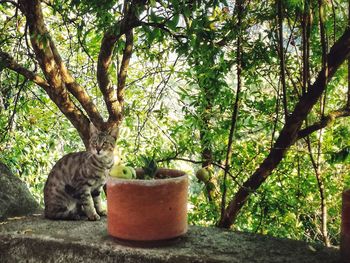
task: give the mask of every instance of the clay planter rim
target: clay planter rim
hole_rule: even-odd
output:
[[[136,178],[128,179],[109,176],[107,178],[108,183],[127,183],[137,185],[157,185],[166,184],[170,182],[182,181],[185,178],[189,176],[183,171],[178,169],[160,168],[158,168],[156,175],[157,174],[164,174],[172,177],[170,178],[164,178],[144,179],[140,179]],[[137,168],[135,169],[137,174],[144,173],[144,172],[142,168]]]

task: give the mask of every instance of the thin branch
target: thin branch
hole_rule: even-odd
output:
[[[336,22],[337,24],[336,17],[336,8],[334,2],[334,0],[330,0],[330,1],[332,8],[333,24],[333,44],[336,40]]]
[[[328,50],[327,37],[326,33],[324,17],[325,17],[324,10],[323,0],[318,0],[319,10],[319,17],[320,33],[320,37],[322,52],[322,66],[325,70],[326,76],[325,82],[327,82],[328,75],[327,54]]]
[[[350,116],[350,109],[346,108],[342,109],[340,109],[332,112],[325,116],[319,121],[299,131],[297,136],[297,140],[304,138],[309,135],[318,130],[325,128],[333,123],[334,123],[335,119],[343,117],[347,117]]]
[[[115,103],[117,102],[117,98],[116,93],[111,84],[109,75],[108,70],[110,66],[112,60],[113,52],[115,45],[117,41],[121,36],[121,34],[115,35],[108,32],[103,37],[97,65],[97,76],[98,84],[102,93],[110,116],[117,116],[120,111],[119,107],[116,107]]]
[[[286,121],[288,117],[287,98],[286,77],[285,68],[285,57],[283,43],[283,9],[282,2],[283,1],[277,0],[278,14],[278,46],[280,62],[281,83],[282,87],[283,104],[285,119]]]
[[[318,143],[317,159],[316,161],[312,153],[312,149],[310,139],[309,137],[306,137],[307,148],[308,148],[310,158],[314,171],[317,182],[319,192],[321,201],[321,220],[322,222],[321,227],[321,231],[320,231],[325,245],[329,247],[330,245],[330,241],[328,237],[327,224],[327,209],[325,193],[324,184],[321,173],[320,165],[321,148],[320,150],[322,134],[320,129],[320,133],[319,135],[317,145]]]
[[[320,38],[322,50],[322,66],[325,70],[326,77],[325,82],[327,84],[328,72],[327,56],[328,50],[327,35],[325,25],[325,10],[323,2],[323,0],[318,0],[319,10],[319,18],[320,34]],[[323,117],[324,115],[325,108],[324,105],[326,104],[327,94],[327,89],[325,89],[325,91],[323,95],[323,100],[321,100],[321,113]]]
[[[167,33],[171,36],[175,38],[178,42],[181,42],[181,39],[186,39],[189,38],[185,35],[180,34],[176,34],[170,30],[170,29],[166,27],[164,23],[149,22],[145,22],[141,21],[141,25],[148,26],[161,29],[162,30]]]
[[[180,157],[178,157],[178,154],[180,153],[176,153],[175,156],[169,157],[159,160],[156,161],[159,162],[168,162],[172,160],[176,160],[180,161],[189,162],[195,164],[201,164],[204,162],[202,161],[198,161],[186,158]],[[239,173],[236,175],[233,175],[229,170],[227,173],[230,177],[239,187],[244,188],[244,187],[241,182],[238,181],[238,175],[241,171],[242,173],[242,168]],[[215,166],[224,171],[225,171],[226,168],[222,165],[221,164],[216,162],[212,162],[211,165]],[[257,155],[250,161],[249,162],[253,160]],[[249,191],[249,189],[245,189],[248,191]]]
[[[165,77],[162,76],[162,79],[155,89],[154,94],[156,96],[150,96],[148,101],[145,106],[144,109],[148,106],[148,108],[146,111],[146,115],[141,125],[139,115],[138,118],[138,122],[137,135],[135,139],[135,152],[139,149],[140,143],[140,138],[142,134],[142,131],[149,120],[151,118],[149,118],[153,110],[161,98],[165,89],[166,89],[173,72],[174,71],[169,71],[169,74]],[[179,57],[177,57],[174,62],[172,66],[173,67],[175,67]],[[162,72],[164,71],[160,71],[160,73]]]
[[[302,77],[302,92],[303,96],[307,91],[310,84],[310,71],[309,66],[310,44],[310,34],[311,20],[310,15],[311,17],[310,10],[310,5],[309,1],[305,1],[304,4],[304,9],[302,23],[302,56],[303,60]]]
[[[42,106],[52,113],[56,115],[57,117],[61,117],[62,114],[58,115],[56,111],[50,107],[48,103],[42,100],[33,90],[29,89],[28,91],[34,96],[36,100],[42,104]]]
[[[148,77],[162,73],[168,73],[170,72],[179,73],[178,71],[170,70],[171,69],[166,70],[160,69],[161,70],[157,70],[150,72],[152,71],[145,72],[144,75],[132,81],[128,82],[128,84],[126,84],[126,88],[127,88],[135,84],[135,83],[139,83],[144,79]],[[145,70],[147,70],[146,68]]]
[[[300,78],[295,75],[292,74],[288,68],[287,66],[285,69],[286,70],[286,74],[293,87],[294,94],[299,98],[300,98],[300,91],[298,89],[298,84],[301,85],[302,85],[300,79]]]
[[[86,90],[79,85],[72,76],[67,69],[52,39],[53,38],[49,38],[50,46],[54,57],[61,74],[63,80],[67,89],[79,102],[90,118],[91,121],[99,127],[102,127],[103,119],[98,110],[96,106],[91,99]]]
[[[8,53],[0,51],[0,60],[3,66],[14,71],[28,79],[44,89],[45,90],[49,89],[50,87],[46,80],[45,81],[42,77],[35,73],[27,69],[16,62]]]
[[[26,47],[28,57],[30,57],[34,62],[33,61],[34,67],[34,72],[36,72],[38,67],[37,62],[35,60],[35,55],[32,53],[31,48],[31,44],[30,46],[28,37],[29,36],[28,32],[29,26],[28,27],[28,23],[26,20],[25,29],[24,35],[25,39]]]
[[[236,60],[236,68],[237,80],[236,95],[231,118],[231,124],[226,154],[225,163],[224,167],[223,188],[221,202],[221,218],[225,217],[224,216],[226,204],[227,186],[227,175],[229,171],[232,157],[232,147],[234,134],[236,129],[236,125],[238,117],[238,113],[241,95],[242,81],[242,24],[243,4],[241,0],[236,2],[237,6],[237,14],[238,20],[237,24],[238,32],[237,37]]]
[[[276,99],[275,114],[275,118],[273,126],[272,134],[271,139],[271,149],[272,149],[274,144],[276,131],[277,130],[277,126],[279,118],[279,114],[280,100],[280,95],[279,97],[280,90],[280,86],[278,86],[276,94]]]
[[[19,9],[20,7],[17,2],[10,0],[0,0],[0,3],[9,3],[13,5],[17,8]]]
[[[125,48],[124,50],[122,59],[119,72],[118,73],[117,97],[120,107],[122,107],[124,103],[124,95],[126,80],[128,68],[131,56],[132,56],[133,48],[133,31],[131,28],[125,35],[126,39],[125,44]],[[118,117],[117,120],[120,120],[121,117],[117,116],[110,116],[109,120],[113,120],[113,117]],[[120,111],[121,113],[121,108]]]
[[[12,129],[13,121],[14,123],[14,118],[16,114],[18,102],[21,93],[24,88],[27,81],[27,79],[24,79],[24,80],[20,85],[18,92],[17,92],[14,104],[14,108],[10,117],[9,118],[7,126],[5,129],[8,132],[6,133],[10,133]],[[16,88],[19,84],[19,75],[21,74],[17,74],[16,83]],[[5,132],[2,135],[1,141],[3,141],[4,140],[6,135]]]

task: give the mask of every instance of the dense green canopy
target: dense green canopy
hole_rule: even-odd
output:
[[[211,225],[299,239],[335,244],[339,243],[340,207],[340,195],[343,189],[350,186],[350,123],[347,118],[350,114],[350,83],[348,58],[350,54],[349,2],[344,0],[223,1],[133,0],[117,1],[63,0],[0,0],[0,161],[5,163],[26,182],[37,199],[42,202],[42,188],[49,170],[58,158],[68,152],[84,149],[89,139],[88,127],[91,121],[102,130],[118,125],[120,129],[118,148],[124,162],[135,167],[139,166],[143,156],[151,156],[162,166],[177,167],[189,173],[191,180],[189,203],[189,220],[191,224]],[[195,172],[202,167],[211,169],[211,180],[205,183],[196,181]]]

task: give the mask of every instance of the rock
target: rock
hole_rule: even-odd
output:
[[[340,258],[339,248],[327,248],[323,246],[305,242],[247,233],[237,232],[210,227],[190,226],[187,234],[176,239],[160,243],[136,243],[117,240],[108,236],[106,217],[98,221],[56,221],[46,219],[42,216],[32,216],[0,223],[0,247],[1,263],[24,262],[30,263],[53,262],[57,263],[76,262],[92,263],[99,262],[160,263],[164,262],[171,263],[215,263],[301,263],[338,263]]]
[[[6,165],[0,162],[0,220],[2,220],[9,217],[20,216],[36,213],[40,211],[40,207],[29,191],[26,185],[20,179],[13,175]]]

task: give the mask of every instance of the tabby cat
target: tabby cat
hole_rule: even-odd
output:
[[[44,189],[45,214],[46,218],[55,219],[80,220],[86,216],[90,220],[99,220],[101,216],[107,215],[102,206],[100,194],[106,181],[106,177],[114,162],[113,153],[117,135],[117,130],[115,127],[110,133],[98,131],[92,123],[90,126],[90,134],[89,149],[86,151],[67,154],[56,163],[49,174]]]

